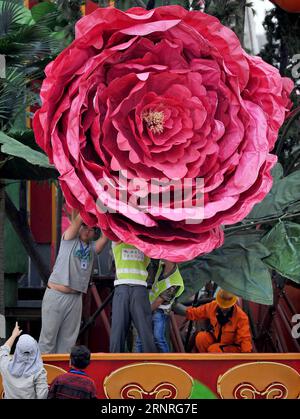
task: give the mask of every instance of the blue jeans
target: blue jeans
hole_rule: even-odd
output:
[[[169,320],[169,316],[161,309],[156,309],[152,314],[152,321],[154,340],[155,344],[159,351],[165,353],[170,352],[167,340],[165,335],[166,329],[167,324]],[[139,336],[137,336],[136,343],[136,352],[143,352],[142,344]]]

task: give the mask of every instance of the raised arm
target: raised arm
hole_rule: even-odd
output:
[[[6,346],[10,348],[10,351],[12,347],[16,338],[22,333],[22,329],[21,331],[18,325],[18,322],[15,323],[15,328],[13,330],[11,337],[5,342],[4,346]]]
[[[97,254],[101,253],[105,246],[108,242],[109,240],[102,232],[101,236],[95,243],[95,250]]]
[[[82,219],[79,213],[76,213],[75,209],[74,211],[73,209],[72,216],[72,220],[70,225],[66,230],[63,235],[63,239],[66,240],[72,240],[76,238],[79,232],[79,230],[82,224]]]

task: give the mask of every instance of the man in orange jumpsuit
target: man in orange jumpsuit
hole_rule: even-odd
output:
[[[246,353],[252,351],[252,341],[248,317],[244,311],[236,304],[238,298],[232,294],[220,289],[217,294],[216,300],[202,306],[185,308],[185,313],[188,320],[209,320],[210,324],[210,331],[202,331],[197,334],[195,343],[199,352],[204,353],[220,353],[224,352],[229,353],[236,353],[241,352]]]

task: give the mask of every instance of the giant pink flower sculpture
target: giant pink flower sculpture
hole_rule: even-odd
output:
[[[137,7],[125,12],[112,8],[100,8],[77,23],[75,41],[48,65],[41,92],[42,106],[35,116],[34,127],[37,142],[45,151],[60,173],[60,183],[68,204],[78,209],[87,224],[98,225],[113,240],[120,239],[137,247],[151,257],[182,262],[211,251],[223,243],[222,225],[235,223],[243,219],[257,202],[262,200],[271,188],[272,181],[270,171],[277,159],[270,154],[290,104],[288,97],[293,85],[289,79],[281,78],[277,70],[257,57],[249,56],[241,47],[236,35],[213,17],[197,11],[189,12],[178,6],[167,6],[148,11]],[[159,203],[144,205],[150,194],[157,197],[164,193],[168,180],[203,179],[203,222],[195,222],[189,208],[177,211],[184,199],[173,193],[169,210],[165,212]],[[200,202],[192,190],[187,199],[196,207]],[[128,205],[122,194],[126,188],[129,199],[135,198],[135,204]],[[142,180],[143,187],[137,185],[136,179]],[[136,208],[135,212],[129,211],[130,206]],[[142,205],[137,197],[144,200]]]

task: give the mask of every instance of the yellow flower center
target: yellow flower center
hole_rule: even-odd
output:
[[[163,132],[164,130],[164,115],[163,111],[160,111],[150,110],[146,112],[145,111],[142,115],[142,119],[146,122],[148,128],[155,134],[159,134]]]

